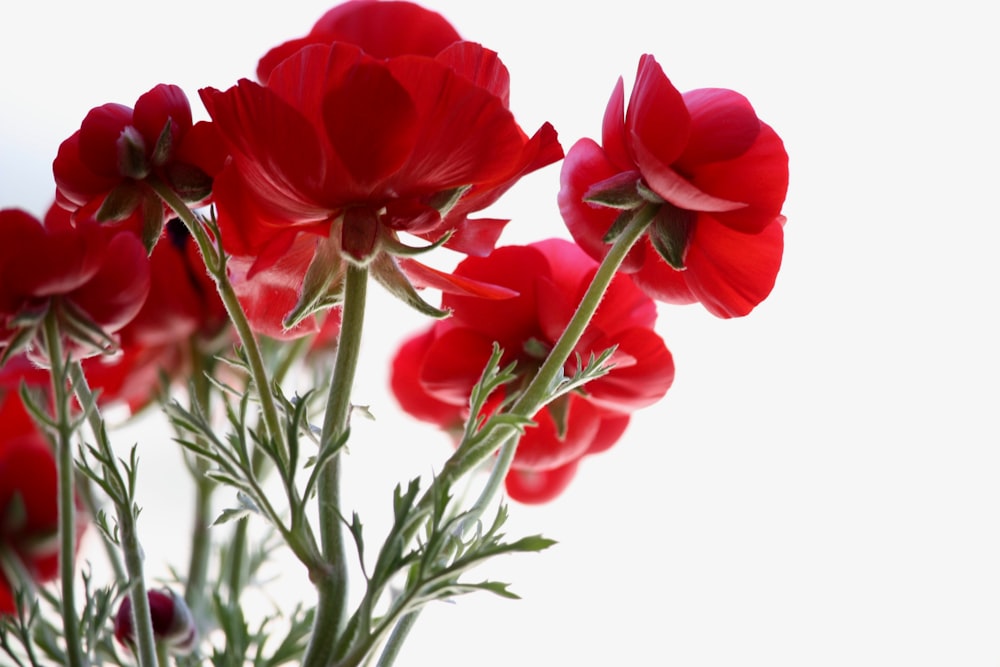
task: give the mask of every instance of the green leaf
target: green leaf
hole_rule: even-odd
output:
[[[224,509],[212,524],[213,525],[219,525],[237,520],[244,519],[250,515],[251,511],[245,508],[232,508],[228,509]]]
[[[336,295],[341,291],[344,274],[344,263],[336,243],[327,237],[317,240],[315,253],[304,278],[299,298],[292,310],[283,319],[283,325],[287,330],[292,328],[310,315],[330,307],[340,300]]]
[[[674,269],[680,271],[685,269],[684,260],[696,216],[694,212],[681,209],[665,202],[660,208],[648,229],[649,239],[659,255]]]
[[[638,188],[641,183],[641,175],[635,171],[623,172],[592,185],[585,193],[583,199],[585,203],[606,207],[625,210],[633,209],[643,204],[644,200],[640,194]]]
[[[370,272],[373,278],[381,284],[394,296],[421,313],[439,319],[447,317],[450,312],[432,306],[421,298],[407,277],[402,271],[392,256],[387,253],[380,253],[372,262],[370,266]]]

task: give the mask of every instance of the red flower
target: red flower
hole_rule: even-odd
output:
[[[56,465],[49,445],[29,417],[15,391],[7,393],[0,389],[0,551],[8,552],[20,560],[29,576],[39,584],[57,577],[59,560],[57,477]],[[17,610],[10,583],[0,567],[0,615],[13,613]],[[77,544],[86,526],[86,522],[81,515],[77,525]]]
[[[169,211],[156,195],[143,181],[151,176],[166,182],[187,202],[198,205],[211,193],[211,175],[220,170],[225,157],[213,127],[207,123],[193,124],[189,100],[178,86],[161,84],[139,97],[134,109],[118,104],[106,104],[91,110],[84,119],[80,129],[62,143],[53,165],[58,203],[69,211],[101,221],[136,218],[149,247],[158,240],[165,216]]]
[[[210,358],[229,342],[228,315],[198,250],[186,228],[177,218],[167,223],[165,241],[157,245],[150,256],[151,276],[149,296],[134,319],[119,331],[121,352],[113,355],[102,355],[84,360],[83,367],[92,389],[100,390],[99,399],[102,403],[124,402],[134,413],[149,404],[162,388],[163,381],[184,377],[191,369],[194,355]]]
[[[139,238],[129,231],[103,227],[88,218],[71,223],[68,212],[52,206],[43,225],[28,213],[14,209],[0,210],[0,349],[26,346],[38,361],[44,361],[44,353],[30,347],[42,318],[47,312],[56,311],[69,353],[78,359],[104,351],[114,342],[108,337],[119,330],[139,312],[149,291],[149,262]],[[17,350],[6,349],[4,355]]]
[[[759,120],[746,98],[726,89],[701,89],[680,95],[651,55],[642,56],[627,110],[620,78],[604,115],[602,146],[584,138],[571,148],[563,165],[559,204],[570,233],[596,259],[607,253],[606,237],[616,221],[644,212],[655,214],[645,240],[634,247],[622,267],[653,298],[671,303],[699,302],[720,318],[746,315],[771,292],[782,258],[784,217],[780,214],[788,184],[788,159],[781,140],[769,126]]]
[[[275,276],[262,282],[299,289],[311,263],[322,257],[323,275],[336,277],[338,260],[369,264],[380,282],[397,282],[402,271],[397,264],[373,261],[384,251],[391,255],[399,249],[399,231],[436,241],[452,233],[447,245],[465,252],[483,253],[493,246],[502,224],[496,220],[470,221],[466,215],[489,204],[524,174],[562,157],[553,129],[547,124],[529,140],[506,106],[507,73],[495,54],[475,44],[457,41],[433,58],[413,54],[378,60],[350,44],[309,45],[282,61],[271,73],[266,87],[245,79],[227,91],[201,90],[202,97],[233,157],[214,184],[223,246],[234,256],[235,284],[273,269]],[[311,302],[323,295],[316,293],[297,297]]]
[[[147,594],[155,641],[165,643],[174,655],[187,655],[193,650],[198,637],[193,615],[182,597],[168,588],[157,590],[150,590]],[[114,634],[119,643],[132,648],[135,642],[131,597],[126,595],[122,600],[114,621]]]
[[[404,410],[455,434],[468,416],[468,396],[490,356],[494,340],[505,350],[501,365],[516,361],[518,374],[531,374],[564,330],[598,265],[571,242],[551,240],[530,245],[499,248],[486,258],[467,258],[455,269],[458,276],[509,287],[519,294],[513,298],[495,301],[445,294],[442,306],[452,309],[452,316],[407,341],[394,357],[391,387]],[[543,502],[555,496],[568,484],[581,457],[609,448],[623,434],[631,412],[659,400],[670,386],[674,370],[671,355],[653,328],[656,316],[655,303],[634,286],[626,275],[617,275],[564,371],[574,374],[577,353],[582,360],[617,345],[612,372],[587,384],[584,391],[566,395],[534,416],[537,426],[528,430],[522,439],[506,484],[509,495],[522,502]],[[491,396],[494,406],[503,398]]]
[[[259,62],[257,71],[258,79],[266,82],[271,72],[281,61],[308,45],[344,42],[356,45],[372,56],[386,58],[409,54],[435,56],[447,46],[461,39],[456,30],[441,15],[409,2],[366,0],[351,0],[333,8],[317,21],[307,36],[289,41],[270,50]]]

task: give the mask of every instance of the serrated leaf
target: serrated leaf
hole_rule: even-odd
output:
[[[232,508],[228,509],[224,509],[212,524],[213,525],[219,525],[237,520],[244,519],[250,515],[251,511],[246,508],[241,508],[235,509]]]

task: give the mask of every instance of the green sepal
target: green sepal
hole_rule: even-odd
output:
[[[204,200],[212,193],[213,179],[198,167],[184,163],[172,162],[166,166],[164,170],[166,178],[172,188],[183,201],[189,203],[196,203]]]
[[[664,199],[654,191],[647,186],[641,179],[637,184],[637,191],[641,198],[646,202],[657,205],[665,203]]]
[[[636,218],[640,211],[645,210],[641,207],[623,210],[617,217],[601,240],[606,244],[613,244],[629,224]]]
[[[173,153],[173,123],[172,119],[168,117],[158,138],[150,159],[153,165],[157,166],[161,166],[167,163]]]
[[[648,230],[649,238],[653,247],[664,260],[674,269],[680,271],[685,269],[685,257],[695,219],[695,213],[681,209],[669,204],[664,204],[657,213]]]
[[[69,301],[61,301],[59,305],[59,328],[61,333],[76,342],[105,354],[115,353],[119,347],[117,340],[107,333],[91,319],[89,315]]]
[[[555,426],[557,439],[564,442],[568,429],[569,416],[570,406],[570,394],[563,394],[552,401],[548,404],[547,408]]]
[[[611,208],[627,210],[636,208],[647,201],[640,195],[641,177],[637,171],[623,172],[592,185],[584,194],[583,202]]]
[[[142,202],[143,193],[136,183],[130,182],[125,182],[118,185],[108,193],[96,214],[97,221],[102,223],[119,221],[128,218]]]
[[[146,147],[144,139],[137,129],[132,126],[126,126],[122,131],[117,140],[118,171],[120,175],[140,181],[149,175],[150,167],[146,154]]]
[[[148,255],[151,255],[155,246],[161,237],[165,222],[164,208],[159,197],[151,194],[142,198],[142,207],[143,223],[141,233],[141,239]]]
[[[466,185],[439,192],[430,197],[426,202],[428,206],[438,211],[442,219],[447,215],[461,199],[464,195],[472,186]]]
[[[338,303],[344,277],[343,260],[335,243],[329,239],[318,240],[316,251],[304,278],[301,292],[295,307],[283,318],[283,326],[287,329],[291,329],[312,314],[326,309]]]
[[[454,231],[450,230],[440,238],[429,245],[417,247],[407,245],[401,242],[393,235],[388,234],[383,236],[381,240],[382,248],[385,252],[395,256],[410,257],[418,256],[425,253],[443,246],[453,235]]]
[[[439,319],[449,316],[450,312],[434,307],[421,298],[407,277],[402,271],[392,256],[387,253],[380,253],[371,264],[370,271],[373,278],[381,284],[394,296],[423,314]]]

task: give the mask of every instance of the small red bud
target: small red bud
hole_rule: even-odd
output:
[[[191,613],[183,598],[167,588],[149,591],[147,595],[149,602],[154,635],[157,642],[165,642],[174,654],[185,655],[192,651],[197,641],[197,630]],[[131,598],[127,595],[122,601],[115,618],[114,629],[115,638],[122,644],[132,649],[135,642]]]

